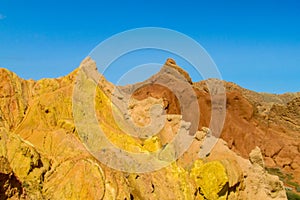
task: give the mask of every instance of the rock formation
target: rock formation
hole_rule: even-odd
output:
[[[300,146],[300,112],[299,108],[300,102],[300,93],[288,93],[280,95],[262,93],[258,93],[240,87],[236,84],[224,81],[223,83],[226,90],[226,117],[221,136],[228,144],[229,148],[236,152],[243,157],[249,159],[248,155],[256,146],[260,148],[267,168],[276,168],[280,169],[282,173],[293,177],[293,182],[300,184],[300,170],[299,166]],[[197,96],[200,109],[199,131],[203,127],[209,127],[211,116],[211,100],[207,80],[198,82],[192,84]],[[137,99],[141,99],[149,97],[159,98],[163,98],[166,103],[166,113],[180,114],[180,107],[175,95],[169,94],[164,88],[154,85],[141,88],[135,94]]]
[[[142,127],[151,123],[151,105],[160,105],[165,111],[165,122],[158,134],[144,138],[138,138],[128,135],[114,119],[114,114],[125,118],[122,106],[110,104],[123,101],[123,97],[113,91],[114,86],[101,76],[98,83],[95,98],[96,117],[107,138],[118,148],[137,153],[151,153],[168,145],[181,126],[187,130],[195,130],[191,144],[184,154],[164,168],[151,172],[139,173],[119,171],[109,167],[96,159],[96,155],[89,151],[78,131],[73,118],[72,95],[78,69],[67,76],[55,79],[43,79],[38,81],[24,80],[5,69],[0,69],[0,199],[144,199],[287,199],[284,186],[277,176],[270,175],[264,168],[264,164],[268,166],[277,166],[294,174],[295,178],[299,178],[299,164],[296,158],[299,154],[299,143],[297,139],[299,131],[299,101],[296,94],[273,96],[251,92],[230,83],[225,83],[227,90],[227,112],[225,126],[222,135],[209,155],[199,159],[199,153],[206,137],[217,140],[208,128],[211,111],[209,94],[204,82],[192,83],[189,75],[176,65],[175,61],[169,59],[160,72],[149,80],[174,80],[191,85],[197,96],[201,117],[196,121],[181,111],[178,97],[165,87],[150,83],[133,92],[127,110],[135,123]],[[96,70],[96,64],[88,57],[82,63],[80,67],[84,65]],[[137,86],[125,86],[122,91],[133,91]],[[248,161],[248,154],[254,149],[250,156]],[[175,155],[164,155],[171,158]],[[142,137],[147,133],[141,132]],[[174,68],[179,74],[173,72]],[[111,155],[111,160],[116,156]],[[184,120],[186,124],[180,124]],[[85,125],[90,128],[90,124]]]

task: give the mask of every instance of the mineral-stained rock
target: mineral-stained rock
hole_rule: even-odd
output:
[[[2,68],[0,71],[0,89],[1,93],[0,94],[0,125],[2,121],[4,127],[8,129],[13,129],[21,122],[25,115],[27,108],[29,95],[28,94],[28,89],[27,82],[18,77],[17,75],[7,70]]]
[[[0,156],[5,163],[1,162],[2,168],[4,167],[4,171],[3,169],[1,173],[10,175],[14,180],[15,178],[14,184],[19,183],[19,186],[17,187],[19,196],[23,194],[25,189],[28,197],[41,199],[42,197],[41,189],[44,176],[46,172],[49,168],[49,161],[41,156],[34,148],[31,144],[23,140],[16,135],[12,133],[7,132],[2,127],[1,134],[1,138],[0,142],[2,147],[2,150]]]
[[[298,162],[300,153],[298,146],[300,143],[300,111],[299,113],[300,92],[296,93],[288,93],[280,95],[262,93],[258,93],[240,87],[233,83],[227,82],[223,82],[226,92],[226,114],[225,123],[220,137],[225,140],[230,148],[247,159],[250,153],[256,146],[260,148],[267,167],[280,167],[284,173],[290,173],[294,176],[294,181],[300,183],[300,170],[297,164],[292,164]],[[133,96],[137,99],[142,99],[147,97],[162,98],[165,102],[169,102],[165,108],[167,113],[177,114],[181,114],[181,106],[176,97],[168,89],[158,85],[148,85],[138,89]],[[207,84],[209,80],[205,80],[192,84],[198,99],[200,115],[198,131],[203,127],[209,127],[211,120],[211,101],[210,92]],[[170,66],[176,66],[175,62],[170,61]]]
[[[207,199],[227,199],[228,192],[229,188],[228,183],[228,178],[225,167],[218,161],[213,161],[208,163],[202,164],[201,162],[197,161],[194,164],[194,166],[191,171],[191,175],[195,180],[197,186]]]
[[[228,148],[227,144],[223,140],[219,140],[212,151],[210,156],[207,160],[218,160],[226,158],[227,162],[224,166],[226,167],[229,179],[229,192],[228,199],[242,199],[240,200],[249,199],[286,199],[285,190],[283,184],[278,177],[268,174],[261,166],[256,163],[252,164],[250,161],[246,160],[239,156]],[[235,167],[237,171],[242,170],[238,173],[232,174],[232,171]],[[235,162],[239,165],[237,167]]]
[[[215,139],[209,128],[211,105],[209,94],[203,83],[192,84],[190,76],[170,59],[166,63],[158,75],[153,76],[151,80],[163,79],[164,83],[169,83],[183,94],[187,94],[186,89],[191,87],[197,96],[201,115],[200,119],[192,119],[192,113],[183,114],[180,106],[184,106],[195,109],[198,105],[191,104],[192,100],[188,99],[180,105],[180,97],[174,95],[170,88],[155,84],[147,84],[134,92],[128,105],[129,115],[125,115],[112,99],[116,98],[119,103],[125,98],[114,93],[114,86],[101,76],[96,91],[94,104],[96,117],[107,138],[117,147],[130,152],[150,154],[167,146],[181,129],[195,133],[190,135],[191,145],[183,155],[164,168],[145,173],[130,173],[110,168],[96,159],[97,155],[90,152],[88,146],[84,145],[73,118],[72,97],[76,77],[82,68],[76,70],[67,76],[55,79],[43,79],[38,81],[24,80],[5,69],[0,69],[0,199],[123,199],[260,199],[286,199],[285,193],[282,183],[277,177],[269,175],[260,165],[253,164],[262,162],[261,156],[250,156],[252,163],[238,155],[233,150],[246,157],[255,146],[260,146],[263,155],[267,155],[276,165],[284,165],[288,163],[296,170],[300,164],[295,157],[300,153],[297,140],[292,143],[287,135],[288,143],[285,147],[279,140],[274,141],[281,148],[262,146],[265,136],[270,139],[281,133],[271,125],[270,136],[265,134],[266,128],[262,117],[267,117],[278,121],[282,124],[289,124],[285,131],[293,130],[298,131],[294,117],[298,114],[293,108],[298,105],[298,100],[293,100],[294,95],[287,95],[279,98],[269,97],[278,103],[289,102],[286,106],[257,105],[263,96],[256,94],[254,103],[249,100],[250,93],[230,84],[226,86],[229,91],[227,101],[228,113],[222,138],[231,142],[227,143],[220,139],[207,157],[200,159],[201,148],[207,135]],[[154,104],[159,104],[166,114],[160,130],[155,135],[144,138],[133,137],[120,127],[121,122],[114,120],[116,116],[133,120],[140,128],[151,123],[151,109]],[[80,66],[88,66],[90,70],[96,70],[96,63],[88,57]],[[127,92],[137,88],[135,86],[119,87]],[[282,117],[289,113],[285,120],[272,114],[280,111]],[[289,161],[282,159],[290,152]],[[102,144],[96,137],[94,144]],[[174,158],[178,152],[174,152],[170,157]],[[86,123],[85,127],[90,128],[92,124]],[[268,111],[259,111],[258,107],[262,110],[268,107]],[[143,136],[148,132],[140,132]],[[251,137],[253,132],[257,137]]]
[[[81,159],[79,160],[75,160],[65,161],[55,168],[55,170],[49,172],[45,178],[45,182],[43,186],[43,190],[44,196],[50,199],[102,199],[104,196],[105,188],[105,184],[104,175],[100,166],[96,163],[91,160],[85,159]]]

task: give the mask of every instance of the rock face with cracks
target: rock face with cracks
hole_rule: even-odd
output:
[[[72,106],[72,95],[78,69],[67,76],[55,79],[43,79],[38,81],[24,80],[6,69],[0,69],[0,199],[128,199],[270,199],[286,199],[284,188],[278,177],[270,175],[265,171],[263,158],[269,157],[274,159],[275,164],[290,162],[283,159],[290,159],[291,167],[298,168],[294,157],[285,157],[291,146],[285,146],[274,149],[263,148],[263,140],[259,137],[249,141],[251,145],[239,149],[240,137],[235,138],[235,132],[249,131],[253,130],[260,134],[264,129],[254,128],[265,123],[264,117],[274,120],[289,130],[299,131],[296,126],[298,111],[293,109],[297,103],[297,99],[292,100],[293,94],[282,97],[269,97],[272,100],[288,102],[286,106],[279,103],[269,108],[269,102],[264,105],[254,105],[261,96],[257,95],[252,103],[247,100],[251,94],[239,88],[230,88],[226,85],[229,90],[227,109],[229,114],[226,120],[225,129],[224,140],[220,139],[207,157],[200,159],[199,154],[204,140],[210,133],[208,126],[210,115],[210,104],[207,91],[202,83],[193,83],[187,73],[176,65],[175,61],[170,59],[158,74],[153,76],[152,80],[162,80],[163,84],[174,80],[191,85],[196,94],[200,106],[201,118],[197,121],[190,119],[188,115],[182,117],[179,98],[164,86],[149,84],[143,87],[133,86],[126,86],[120,89],[125,92],[135,90],[126,108],[134,123],[141,127],[146,126],[152,122],[151,109],[152,105],[160,105],[160,109],[166,111],[159,114],[165,116],[163,125],[157,134],[143,138],[133,137],[125,132],[114,119],[113,111],[123,116],[123,108],[118,105],[111,105],[114,98],[123,100],[114,90],[114,86],[102,77],[98,83],[95,98],[95,108],[98,121],[110,141],[117,147],[136,153],[147,153],[154,152],[168,145],[178,133],[182,120],[186,121],[186,130],[194,129],[197,134],[188,136],[193,138],[190,146],[183,154],[164,168],[155,171],[143,173],[130,173],[113,169],[100,162],[88,150],[78,133],[74,122]],[[88,65],[92,69],[96,70],[96,63],[87,57],[81,65]],[[250,121],[257,117],[256,126],[243,129]],[[289,122],[271,113],[281,113],[288,118]],[[240,156],[247,154],[253,149],[249,160]],[[254,149],[256,144],[262,150]],[[189,102],[184,102],[185,106],[189,107]],[[143,137],[148,132],[140,132]],[[177,85],[178,89],[186,90]],[[269,109],[267,113],[264,109]]]

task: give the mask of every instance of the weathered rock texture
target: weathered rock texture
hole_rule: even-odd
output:
[[[279,96],[260,94],[248,91],[230,83],[225,83],[227,90],[227,116],[223,136],[224,140],[220,139],[208,157],[200,159],[198,155],[204,139],[210,131],[207,127],[210,119],[210,98],[204,82],[196,83],[192,85],[197,95],[200,107],[201,117],[192,127],[198,128],[191,146],[182,157],[165,168],[150,173],[130,173],[118,171],[110,168],[100,162],[91,155],[80,139],[74,124],[72,109],[72,93],[78,70],[64,77],[53,79],[43,79],[38,81],[24,80],[5,69],[0,69],[0,199],[153,199],[286,199],[284,188],[279,178],[268,174],[263,167],[264,163],[268,166],[278,166],[292,173],[299,179],[299,147],[299,99],[296,94],[291,94]],[[147,139],[134,138],[126,134],[119,128],[112,115],[111,104],[113,85],[101,77],[95,100],[96,114],[100,123],[108,138],[118,147],[134,152],[152,152],[163,147],[174,137],[179,126],[181,110],[177,97],[165,87],[150,84],[136,91],[133,95],[129,107],[129,111],[134,121],[141,126],[151,123],[148,113],[152,104],[161,104],[166,111],[166,123],[160,133]],[[177,79],[192,84],[188,74],[176,65],[175,61],[169,59],[160,73],[167,73],[169,78]],[[82,64],[90,65],[92,69],[96,69],[96,64],[88,57]],[[176,70],[184,76],[171,74],[171,68]],[[248,155],[257,145],[261,150],[255,149],[248,161]],[[190,121],[188,114],[184,121]],[[127,86],[124,90],[129,89],[135,86]],[[162,76],[153,76],[157,78]]]
[[[267,168],[279,168],[282,172],[293,176],[293,181],[300,184],[300,98],[300,93],[288,93],[280,95],[262,93],[258,93],[240,87],[236,84],[224,81],[223,83],[226,90],[226,117],[221,136],[228,144],[229,148],[236,152],[244,158],[249,158],[249,154],[256,146],[260,148]],[[167,113],[180,114],[180,108],[178,100],[174,94],[170,94],[168,90],[160,86],[154,85],[149,85],[136,91],[133,97],[140,99],[151,97],[164,99],[166,111]],[[199,130],[203,127],[209,127],[211,116],[211,100],[209,90],[207,85],[207,81],[202,81],[192,84],[197,95],[200,111]]]

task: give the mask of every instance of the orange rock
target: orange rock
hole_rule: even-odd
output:
[[[181,105],[179,99],[170,88],[157,84],[147,84],[134,92],[132,97],[140,106],[132,109],[133,118],[141,125],[150,123],[149,117],[142,112],[149,111],[147,106],[152,102],[151,98],[159,99],[168,115],[164,128],[154,137],[147,140],[132,138],[123,132],[114,122],[111,109],[106,108],[110,104],[114,86],[102,77],[99,83],[99,88],[100,93],[96,95],[96,114],[99,121],[107,131],[107,135],[118,147],[127,147],[132,150],[148,152],[154,151],[170,142],[177,132],[181,118],[182,111],[180,106],[191,106],[195,109],[199,105],[201,117],[195,121],[189,113],[184,120],[191,123],[191,128],[199,131],[195,136],[194,141],[184,156],[166,168],[151,173],[141,174],[130,174],[109,168],[95,159],[83,144],[79,137],[74,123],[72,107],[72,93],[78,69],[67,76],[55,79],[43,79],[38,81],[24,80],[5,69],[0,69],[0,178],[4,177],[10,189],[5,190],[5,197],[16,195],[20,198],[35,199],[133,199],[204,199],[203,194],[189,174],[191,165],[198,160],[199,149],[205,136],[200,133],[203,127],[209,127],[211,115],[211,100],[205,82],[192,83],[190,76],[176,64],[174,60],[168,59],[160,73],[151,78],[162,79],[167,84],[175,78],[177,82],[189,85],[171,85],[184,92],[187,86],[192,88],[197,98],[196,105],[190,105],[190,100]],[[241,88],[234,84],[224,82],[227,90],[227,114],[222,136],[228,145],[220,140],[211,154],[203,162],[219,160],[226,170],[226,176],[228,180],[228,191],[222,191],[223,197],[231,199],[255,199],[261,197],[265,199],[286,199],[281,182],[275,178],[270,176],[261,168],[256,168],[246,159],[251,150],[258,146],[267,158],[266,165],[277,164],[294,174],[295,180],[299,180],[300,176],[299,149],[299,94],[272,95],[260,94]],[[89,66],[93,70],[97,69],[95,62],[88,58],[81,63]],[[136,86],[125,86],[124,90],[134,88]]]

